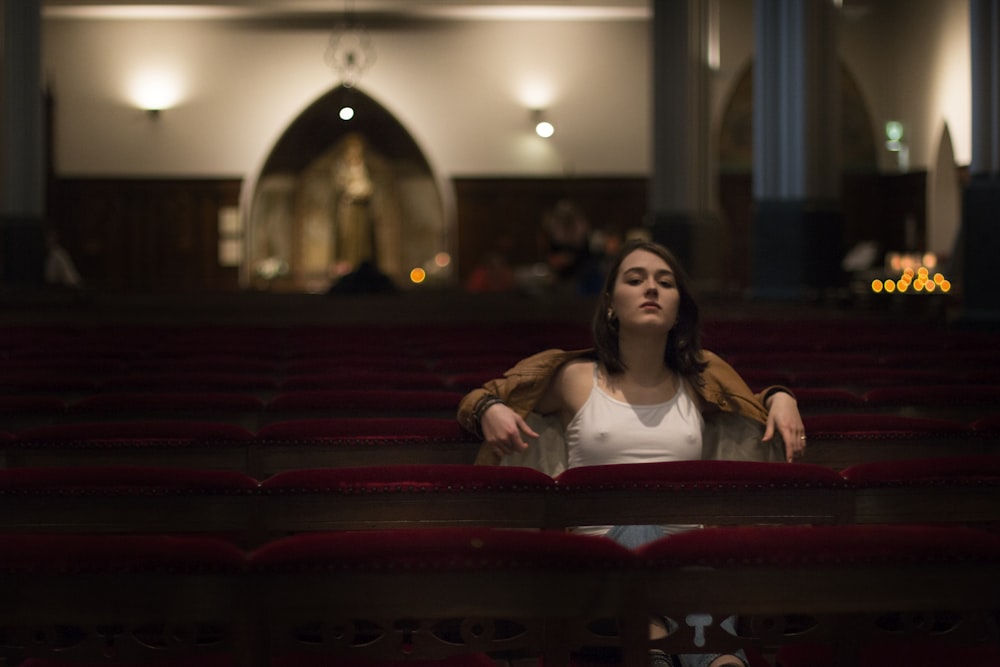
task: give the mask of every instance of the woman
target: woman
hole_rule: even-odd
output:
[[[755,394],[731,367],[715,355],[699,348],[699,312],[681,267],[668,250],[658,244],[637,240],[625,243],[609,269],[593,321],[595,349],[575,351],[549,350],[525,359],[503,376],[466,395],[459,405],[459,423],[484,438],[477,462],[532,466],[553,475],[574,466],[698,459],[794,460],[805,450],[805,433],[795,399],[785,387],[774,386]],[[633,547],[687,527],[671,526],[619,526],[583,528]],[[744,664],[742,656],[705,654],[678,657],[683,665],[715,667]]]

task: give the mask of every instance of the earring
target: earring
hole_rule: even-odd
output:
[[[609,322],[613,320],[615,318],[615,314],[613,309],[614,308],[610,307],[607,310],[607,319]]]

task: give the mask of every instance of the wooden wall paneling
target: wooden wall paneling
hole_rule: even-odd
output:
[[[238,289],[238,269],[218,265],[218,214],[220,207],[237,205],[240,186],[239,180],[180,179],[58,178],[52,182],[49,200],[48,220],[59,230],[63,241],[87,283],[94,288],[121,292],[157,292],[230,291]]]
[[[454,179],[458,224],[458,248],[459,278],[463,282],[475,266],[488,252],[496,248],[497,240],[506,235],[511,241],[510,260],[513,265],[529,265],[544,260],[544,245],[541,240],[542,223],[546,213],[562,199],[569,199],[576,203],[588,220],[592,230],[604,230],[623,234],[627,229],[642,226],[647,209],[647,178],[623,177],[551,178],[477,177]]]

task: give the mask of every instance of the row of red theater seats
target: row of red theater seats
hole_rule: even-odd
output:
[[[0,333],[0,367],[12,370],[39,365],[71,370],[73,366],[119,372],[131,367],[139,371],[155,370],[161,364],[196,359],[203,364],[214,363],[222,370],[253,372],[297,372],[303,362],[323,359],[342,362],[352,359],[385,360],[411,366],[417,370],[444,369],[459,373],[470,368],[452,363],[481,360],[501,366],[548,347],[576,348],[591,345],[587,328],[578,324],[531,323],[517,327],[517,335],[511,335],[511,326],[452,326],[429,323],[412,326],[383,327],[377,326],[286,327],[261,330],[250,327],[208,327],[194,330],[183,327],[92,327],[8,328]],[[885,367],[953,370],[958,367],[997,366],[998,354],[997,335],[947,331],[919,335],[849,319],[803,326],[780,322],[728,322],[707,324],[706,347],[723,355],[739,368],[764,368],[781,372],[844,367]]]
[[[69,400],[58,397],[40,395],[0,396],[0,429],[18,431],[28,427],[71,422],[98,421],[131,421],[149,419],[202,419],[236,424],[252,430],[273,422],[292,419],[358,417],[418,417],[455,419],[462,394],[458,392],[426,389],[370,389],[354,387],[328,390],[295,390],[279,392],[267,399],[248,391],[148,391],[136,392],[120,391],[96,393]]]
[[[235,542],[249,547],[288,533],[459,525],[554,530],[581,525],[616,525],[629,523],[728,525],[789,524],[974,524],[1000,533],[1000,456],[946,457],[860,464],[838,471],[820,465],[719,461],[694,461],[573,468],[553,477],[529,468],[506,466],[492,467],[458,464],[373,465],[360,467],[287,470],[260,479],[235,471],[140,466],[38,467],[0,470],[0,532],[175,533],[227,535]]]
[[[413,390],[466,392],[502,375],[506,369],[480,369],[462,373],[442,374],[435,371],[382,370],[331,366],[326,370],[318,363],[314,371],[297,375],[249,374],[177,369],[152,373],[131,372],[121,375],[99,377],[45,370],[33,370],[0,375],[0,396],[34,395],[49,396],[71,400],[95,394],[126,391],[135,392],[197,391],[208,393],[227,392],[251,393],[265,399],[286,391],[349,389]],[[1000,367],[979,367],[973,370],[923,370],[842,367],[823,371],[790,372],[755,369],[741,371],[741,375],[754,390],[773,385],[785,385],[797,391],[824,389],[861,395],[882,388],[941,387],[952,391],[957,387],[995,387],[1000,385]]]
[[[60,323],[6,326],[0,333],[0,350],[25,349],[54,342],[75,341],[107,347],[129,345],[132,350],[161,350],[238,344],[265,346],[276,352],[303,347],[360,347],[377,344],[399,348],[439,349],[443,346],[470,346],[483,343],[496,347],[513,347],[519,340],[535,345],[548,340],[562,338],[586,341],[589,324],[575,320],[547,321],[517,319],[501,323],[461,323],[426,321],[417,323],[321,324],[148,324],[76,324]],[[708,348],[790,349],[831,352],[850,349],[916,349],[967,348],[986,345],[995,340],[995,333],[955,329],[875,318],[845,316],[819,319],[760,318],[722,319],[705,318],[702,323],[703,335]],[[518,336],[510,336],[510,326],[518,327]]]
[[[968,527],[891,525],[797,526],[714,527],[667,536],[634,551],[602,538],[566,532],[457,527],[320,532],[278,538],[249,551],[216,537],[155,535],[0,535],[0,590],[11,603],[0,606],[4,651],[10,661],[30,656],[95,664],[133,660],[136,664],[173,657],[190,666],[193,655],[240,667],[315,664],[316,658],[340,665],[368,658],[411,665],[448,656],[539,656],[546,665],[570,665],[573,652],[586,647],[621,648],[624,667],[646,667],[652,645],[672,653],[728,652],[741,645],[757,656],[825,649],[843,665],[996,664],[995,607],[1000,595],[1000,536]],[[675,629],[664,639],[649,640],[648,619],[655,614]],[[728,629],[721,621],[735,616],[739,621]]]
[[[462,372],[485,366],[490,370],[503,370],[521,358],[550,347],[573,349],[591,346],[584,341],[552,339],[539,346],[520,345],[510,348],[493,348],[487,344],[418,352],[387,349],[370,350],[311,348],[297,349],[294,354],[274,356],[273,350],[265,348],[231,346],[216,348],[210,347],[139,353],[119,348],[107,349],[68,344],[50,348],[42,346],[30,351],[0,353],[0,371],[9,372],[38,368],[55,370],[115,374],[129,372],[154,372],[177,367],[208,368],[222,372],[270,374],[297,374],[310,372],[314,365],[358,367],[379,366],[417,371]],[[825,352],[777,349],[767,351],[734,349],[716,352],[739,369],[766,369],[791,372],[845,368],[869,368],[938,370],[971,369],[1000,364],[996,339],[986,347],[922,350],[883,350],[876,352],[859,352],[844,350]]]
[[[361,356],[421,360],[446,358],[452,355],[507,354],[516,358],[547,347],[582,347],[589,344],[589,333],[586,326],[575,324],[529,323],[519,328],[518,335],[510,336],[511,327],[518,324],[471,326],[450,326],[430,322],[411,326],[335,326],[327,327],[289,326],[262,333],[249,326],[224,327],[220,326],[194,331],[182,327],[131,328],[127,327],[61,328],[45,329],[12,327],[0,333],[0,360],[51,358],[68,360],[89,358],[123,362],[204,356],[246,356],[273,363],[292,363],[302,358]]]
[[[508,350],[479,345],[466,349],[446,349],[418,354],[389,350],[360,351],[352,349],[300,349],[292,357],[273,357],[265,350],[230,348],[180,350],[170,353],[136,355],[124,350],[94,350],[87,347],[73,346],[39,350],[5,357],[0,352],[0,374],[14,374],[28,370],[50,370],[66,373],[118,376],[130,373],[152,373],[180,369],[201,370],[250,375],[300,375],[322,370],[365,369],[381,368],[419,372],[433,371],[443,375],[483,370],[491,372],[503,371],[521,358],[550,347],[573,349],[587,345],[573,345],[568,341],[553,340],[544,346],[534,347],[522,346]],[[840,351],[826,353],[782,350],[762,351],[728,351],[718,353],[736,368],[746,371],[758,370],[791,373],[834,370],[843,368],[894,371],[973,371],[1000,365],[1000,352],[995,339],[987,348],[862,352]]]
[[[271,422],[293,419],[332,417],[416,417],[453,418],[462,395],[459,391],[428,389],[374,389],[354,386],[350,388],[286,390],[265,398],[252,391],[165,391],[161,390],[96,392],[70,399],[46,394],[0,395],[0,430],[17,431],[30,427],[78,421],[161,419],[207,419],[238,424],[253,430]],[[806,416],[829,414],[879,414],[952,420],[970,422],[994,413],[1000,405],[1000,384],[980,385],[915,385],[880,387],[859,394],[848,390],[808,387],[795,389],[800,411]]]
[[[233,423],[191,420],[77,422],[27,428],[15,433],[0,433],[0,444],[5,466],[136,464],[182,466],[236,470],[258,475],[296,468],[361,466],[396,463],[472,463],[479,447],[476,437],[460,428],[455,418],[376,418],[348,417],[342,418],[288,420],[265,424],[255,431]],[[858,414],[829,414],[804,418],[809,440],[804,461],[838,469],[863,462],[951,455],[1000,455],[1000,415],[993,415],[969,423],[940,419]]]

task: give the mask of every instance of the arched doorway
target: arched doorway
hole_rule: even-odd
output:
[[[751,248],[753,209],[752,175],[753,161],[753,67],[752,60],[742,70],[724,106],[719,132],[719,202],[728,241],[723,251],[725,272],[721,279],[728,290],[739,291],[749,286],[751,271]],[[840,63],[840,139],[839,150],[844,189],[851,191],[841,197],[852,202],[856,192],[863,189],[878,175],[875,127],[868,109],[862,90],[847,67]],[[867,227],[868,220],[856,220],[851,209],[845,212],[848,231],[845,241],[850,247],[856,240],[857,233],[852,227]]]
[[[442,199],[430,166],[412,136],[390,112],[357,88],[339,86],[316,100],[291,123],[266,158],[252,195],[248,217],[247,282],[251,288],[284,291],[321,292],[363,264],[375,267],[399,287],[406,288],[411,269],[421,266],[432,280],[447,280],[449,275],[447,233]],[[341,116],[345,107],[354,111],[348,119]]]

